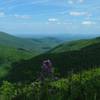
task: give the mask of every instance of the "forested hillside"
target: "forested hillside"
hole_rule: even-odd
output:
[[[86,70],[96,66],[100,66],[100,43],[96,43],[91,45],[90,45],[83,48],[77,51],[78,50],[69,51],[58,53],[48,53],[42,54],[31,59],[18,62],[12,64],[12,69],[10,71],[8,77],[7,75],[8,80],[15,81],[31,81],[35,79],[36,79],[37,73],[40,72],[41,67],[42,63],[42,61],[46,59],[50,59],[53,63],[53,67],[55,68],[56,72],[56,73],[60,74],[60,77],[66,77],[69,71],[74,70],[72,71],[76,73],[82,71],[82,70]],[[18,73],[20,74],[17,74]]]
[[[98,36],[98,38],[86,40],[80,40],[62,44],[51,50],[42,54],[36,56],[36,53],[31,51],[24,48],[18,48],[8,45],[5,46],[4,44],[0,45],[0,74],[0,99],[3,100],[54,100],[99,100],[100,96],[99,97],[100,87],[100,67],[99,69],[100,63],[100,39]],[[41,78],[41,67],[43,63],[46,59],[50,59],[52,63],[53,67],[53,70],[52,77],[45,77],[44,80],[39,79],[40,76]],[[41,41],[37,40],[34,41],[40,42]],[[46,45],[50,43],[48,42],[47,41]],[[49,37],[47,40],[50,39]],[[44,40],[40,40],[43,41],[44,43]]]
[[[27,59],[29,59],[40,54],[49,50],[61,42],[61,41],[55,38],[51,38],[37,39],[30,38],[30,39],[19,38],[8,34],[3,32],[0,32],[0,78],[4,77],[8,72],[11,68],[12,67],[12,63]]]

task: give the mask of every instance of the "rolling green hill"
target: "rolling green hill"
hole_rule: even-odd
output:
[[[36,53],[37,54],[42,53],[51,49],[61,43],[62,41],[59,40],[55,38],[46,38],[34,39],[34,37],[32,38],[26,39],[28,38],[24,39],[26,38],[19,38],[8,34],[3,32],[0,32],[0,44],[3,45],[17,48],[21,48],[26,50],[34,52],[34,55]]]
[[[16,81],[31,81],[35,79],[36,79],[37,72],[38,73],[39,73],[41,68],[42,62],[43,60],[47,59],[51,59],[52,63],[53,61],[53,66],[55,67],[56,73],[59,73],[60,75],[60,77],[66,77],[69,72],[72,71],[76,73],[81,71],[83,70],[87,70],[91,68],[91,67],[100,66],[100,42],[99,44],[100,39],[99,38],[95,38],[97,39],[95,40],[99,42],[92,42],[96,39],[92,39],[91,42],[91,44],[89,45],[85,45],[85,46],[78,50],[68,51],[66,49],[66,52],[52,53],[45,53],[35,57],[29,60],[26,60],[18,62],[12,64],[12,68],[9,73],[7,77],[9,79],[7,80]],[[81,45],[83,46],[83,44]],[[18,73],[20,74],[17,74]]]
[[[9,70],[11,68],[11,64],[14,62],[19,61],[23,59],[27,59],[32,58],[34,54],[30,52],[23,49],[17,49],[13,47],[6,46],[0,45],[0,77],[4,76]]]
[[[85,47],[93,44],[100,43],[100,38],[98,37],[94,39],[86,39],[74,41],[70,42],[66,42],[56,47],[49,51],[51,52],[48,53],[57,53],[69,51],[79,50]]]
[[[50,38],[38,39],[25,39],[16,37],[3,32],[0,32],[0,77],[2,77],[8,72],[11,67],[11,64],[14,62],[21,61],[19,60],[25,59],[23,60],[31,58],[41,53],[45,52],[49,50],[55,46],[60,43],[60,41],[54,38]]]
[[[81,40],[69,43],[67,43],[71,45],[66,45],[66,43],[63,44],[55,48],[50,51],[40,55],[33,57],[36,53],[26,49],[17,47],[9,46],[0,45],[0,98],[3,100],[34,100],[48,100],[48,98],[51,100],[67,100],[65,99],[72,100],[99,100],[100,96],[99,94],[100,92],[100,67],[99,69],[100,63],[100,37],[97,38],[89,40]],[[52,62],[55,70],[54,74],[54,78],[56,77],[59,79],[55,80],[48,77],[41,83],[41,81],[37,81],[37,77],[39,77],[39,74],[41,70],[41,68],[42,62],[46,59],[50,59]],[[34,40],[40,42],[40,40]],[[42,41],[44,42],[44,40],[41,40]],[[31,40],[31,41],[35,41],[33,40]]]

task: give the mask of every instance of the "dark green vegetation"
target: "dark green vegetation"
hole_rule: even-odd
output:
[[[98,42],[99,43],[92,44],[88,46],[84,47],[79,50],[68,51],[59,53],[48,53],[50,52],[43,54],[42,54],[31,59],[18,62],[16,62],[12,64],[12,68],[7,76],[8,80],[13,81],[20,82],[18,81],[24,82],[28,81],[29,82],[34,80],[38,74],[36,73],[40,72],[42,62],[44,59],[48,59],[49,57],[53,63],[53,67],[54,65],[57,74],[60,74],[60,77],[66,77],[69,71],[72,71],[76,73],[81,71],[83,70],[87,70],[91,68],[96,66],[100,66],[100,43]],[[100,41],[99,39],[96,40]]]
[[[100,63],[100,37],[94,39],[84,40],[80,40],[62,44],[51,50],[49,49],[61,42],[58,41],[53,38],[47,38],[38,40],[36,39],[23,39],[14,37],[4,33],[1,33],[0,46],[0,100],[100,100],[100,94],[99,96],[100,90],[100,67],[99,69]],[[55,72],[54,70],[54,79],[49,78],[46,78],[41,84],[41,80],[37,81],[36,81],[40,74],[42,62],[46,59],[50,59],[52,61]],[[58,78],[58,80],[53,80],[56,78]]]
[[[100,68],[95,68],[97,69],[92,69],[89,71],[82,72],[78,74],[74,74],[72,73],[66,78],[60,79],[56,81],[51,81],[50,79],[46,79],[42,85],[41,86],[41,82],[34,82],[29,84],[13,83],[13,84],[9,82],[5,81],[3,83],[1,87],[0,88],[0,96],[1,100],[100,100],[100,94],[99,96],[100,90]]]
[[[26,39],[15,37],[6,33],[2,32],[0,32],[0,78],[5,76],[11,68],[11,64],[18,61],[28,59],[40,54],[41,53],[42,53],[49,50],[61,42],[61,41],[54,38],[50,38],[38,39]]]

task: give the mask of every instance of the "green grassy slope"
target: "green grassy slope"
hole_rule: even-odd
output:
[[[66,48],[66,44],[63,49],[62,49],[62,46],[60,51],[59,48],[56,52],[52,50],[52,53],[50,52],[39,55],[33,58],[30,58],[35,54],[33,54],[25,49],[19,48],[9,47],[2,45],[0,45],[0,80],[2,84],[2,80],[6,80],[11,81],[9,82],[5,81],[0,87],[0,98],[3,100],[12,100],[34,100],[67,100],[65,99],[72,100],[99,100],[100,98],[100,94],[99,96],[100,90],[100,42],[100,38],[95,38],[97,39],[88,40],[80,42],[74,42],[76,46],[74,47],[70,47],[72,48],[71,50]],[[43,83],[42,86],[40,82],[32,82],[37,79],[37,76],[40,71],[43,59],[49,59],[51,60],[56,71],[55,72],[55,76],[59,74],[59,79],[54,81],[48,78],[48,79],[44,81],[44,85]],[[25,82],[21,84],[16,82]],[[29,82],[29,84],[26,84],[26,82]],[[13,83],[9,83],[11,82],[15,82]]]
[[[36,53],[37,54],[42,53],[49,50],[57,45],[61,43],[61,41],[56,39],[57,38],[49,38],[35,39],[29,39],[19,38],[8,34],[3,32],[0,32],[0,44],[3,45],[4,45],[17,48],[22,48]]]
[[[90,67],[100,66],[100,43],[94,43],[96,44],[92,44],[81,49],[77,51],[69,51],[58,53],[48,53],[42,54],[29,60],[23,61],[17,63],[13,63],[12,66],[13,66],[9,73],[8,78],[9,80],[16,81],[31,81],[35,79],[38,71],[39,73],[41,68],[42,62],[45,59],[51,59],[51,60],[53,63],[53,65],[57,71],[57,73],[58,71],[61,77],[66,77],[69,71],[72,71],[76,73],[76,72],[80,72],[82,70],[86,70],[92,68]],[[18,73],[20,74],[17,74]]]
[[[56,47],[49,51],[51,52],[48,53],[57,53],[69,51],[79,50],[85,47],[93,44],[100,43],[100,38],[98,37],[99,38],[91,39],[87,39],[74,41],[70,42],[66,42]]]
[[[24,50],[14,48],[12,47],[0,45],[0,77],[1,77],[6,74],[11,67],[11,64],[14,62],[19,61],[23,59],[28,59],[34,56],[34,54],[30,52],[26,51],[23,49]]]
[[[44,52],[49,50],[58,44],[59,44],[60,41],[54,38],[50,38],[38,39],[28,39],[18,38],[16,37],[3,32],[0,32],[0,77],[3,77],[8,71],[11,67],[11,64],[14,62],[20,61],[22,59],[28,59],[37,55]]]

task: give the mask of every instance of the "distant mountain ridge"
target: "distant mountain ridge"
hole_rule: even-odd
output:
[[[2,45],[18,48],[22,48],[27,50],[32,51],[38,54],[39,53],[41,53],[49,50],[62,42],[62,41],[59,40],[55,38],[45,38],[37,39],[31,38],[33,39],[29,38],[30,39],[23,38],[19,38],[8,34],[3,32],[0,32],[0,44]]]

